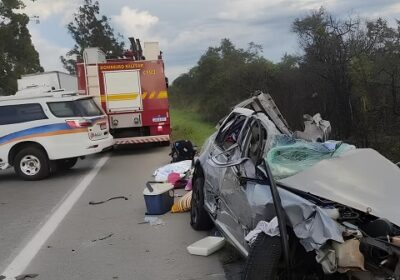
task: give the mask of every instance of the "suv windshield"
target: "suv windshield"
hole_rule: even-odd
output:
[[[81,99],[73,101],[69,101],[55,102],[47,103],[51,112],[54,116],[62,118],[65,117],[76,117],[78,116],[83,117],[87,117],[103,115],[103,113],[91,97],[87,99]]]

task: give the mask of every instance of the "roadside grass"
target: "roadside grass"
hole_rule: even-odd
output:
[[[175,109],[170,109],[171,120],[172,130],[172,141],[181,140],[189,140],[200,148],[204,143],[207,138],[215,131],[215,125],[206,122],[201,119],[199,115],[195,112],[187,110]]]

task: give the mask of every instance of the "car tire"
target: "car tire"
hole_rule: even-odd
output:
[[[242,280],[260,280],[279,279],[277,276],[278,271],[278,267],[281,256],[282,251],[281,246],[281,240],[279,236],[275,236],[273,237],[269,236],[264,233],[259,233],[256,239],[251,246],[249,254],[247,258],[246,262],[242,276]]]
[[[200,176],[196,176],[193,184],[192,191],[192,198],[190,214],[190,219],[191,217],[190,224],[194,230],[209,230],[213,227],[213,223],[211,219],[206,211],[204,207],[204,178],[201,173]]]
[[[78,160],[78,158],[76,157],[72,158],[70,158],[58,160],[56,162],[58,172],[59,171],[63,171],[68,170],[74,167],[76,164]]]
[[[50,162],[46,153],[42,149],[35,147],[26,147],[17,153],[13,161],[15,171],[18,176],[24,180],[28,181],[32,181],[44,179],[50,175]]]

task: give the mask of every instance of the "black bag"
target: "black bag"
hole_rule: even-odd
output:
[[[177,162],[185,160],[193,160],[196,153],[196,151],[191,141],[187,140],[178,140],[180,141],[176,141],[172,144],[170,156],[172,157],[172,161],[170,162]]]

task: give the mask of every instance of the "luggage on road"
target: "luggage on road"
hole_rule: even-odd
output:
[[[187,140],[178,140],[180,141],[176,141],[172,144],[171,151],[170,155],[172,158],[171,162],[178,162],[186,160],[193,160],[196,153],[196,152],[193,145],[191,141]]]

